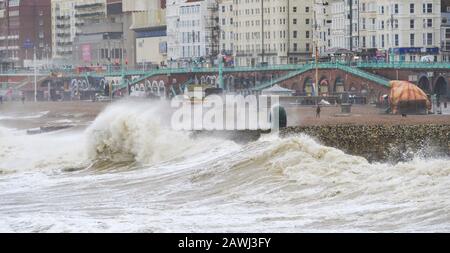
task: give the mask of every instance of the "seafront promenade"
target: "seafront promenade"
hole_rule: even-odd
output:
[[[419,125],[439,124],[450,125],[450,108],[444,109],[442,115],[409,115],[405,118],[400,115],[392,115],[386,114],[379,108],[377,108],[373,105],[353,105],[351,114],[343,116],[341,114],[341,108],[338,106],[328,106],[322,107],[321,117],[316,119],[315,112],[315,106],[301,106],[287,107],[288,121],[288,126],[309,126],[332,125]],[[75,101],[70,102],[26,102],[23,104],[20,102],[6,102],[0,105],[0,124],[17,128],[25,129],[29,127],[44,124],[48,121],[55,121],[64,122],[64,120],[76,120],[83,124],[93,120],[111,103],[105,102]],[[32,117],[32,115],[37,115],[40,113],[45,113],[44,117]],[[12,119],[12,116],[23,115],[25,119],[18,118]],[[137,103],[148,103],[150,108],[153,104],[142,101]]]

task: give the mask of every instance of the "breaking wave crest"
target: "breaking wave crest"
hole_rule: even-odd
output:
[[[168,114],[163,112],[168,105],[161,103],[150,103],[125,102],[109,106],[86,131],[87,140],[87,148],[89,158],[94,161],[129,162],[137,162],[140,164],[153,164],[190,156],[220,144],[223,144],[223,140],[208,138],[193,139],[188,132],[176,131],[170,129]]]

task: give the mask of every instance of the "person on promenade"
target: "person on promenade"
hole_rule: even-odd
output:
[[[318,104],[316,110],[316,118],[320,118],[321,109],[320,104]]]
[[[23,91],[21,97],[22,104],[26,103],[25,102],[25,95]]]

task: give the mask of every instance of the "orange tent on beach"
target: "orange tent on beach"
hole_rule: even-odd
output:
[[[393,114],[403,113],[422,114],[426,114],[431,108],[431,103],[427,95],[424,91],[414,84],[406,81],[391,81],[390,84],[391,88],[390,97],[391,110]]]

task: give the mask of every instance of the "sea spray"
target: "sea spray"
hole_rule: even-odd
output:
[[[137,162],[141,164],[152,164],[177,158],[212,148],[217,145],[223,144],[223,140],[211,138],[191,138],[190,132],[172,130],[168,122],[171,115],[163,106],[168,106],[162,102],[133,102],[128,101],[112,105],[99,115],[92,125],[87,129],[85,134],[88,138],[87,148],[90,160],[109,160],[113,162]]]

